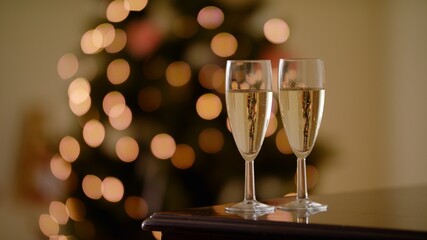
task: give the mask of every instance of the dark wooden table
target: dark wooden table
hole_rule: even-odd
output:
[[[256,216],[245,216],[225,213],[224,208],[229,204],[154,213],[141,224],[143,229],[149,231],[162,231],[162,240],[187,239],[250,239],[279,239],[283,240],[290,239],[420,239],[427,240],[427,186],[340,194],[322,196],[311,196],[312,200],[328,204],[328,211],[306,216],[295,212],[289,212],[278,210],[271,214]],[[275,204],[291,201],[292,197],[270,199],[263,202]]]

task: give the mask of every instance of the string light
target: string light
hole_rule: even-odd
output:
[[[265,22],[263,30],[264,30],[264,34],[267,39],[271,42],[277,44],[283,43],[288,39],[290,32],[289,27],[286,22],[281,19],[277,18],[272,18]]]
[[[123,184],[118,178],[109,176],[111,177],[107,177],[102,181],[101,188],[102,194],[105,199],[111,202],[118,202],[123,198],[124,192],[124,186]]]
[[[222,104],[220,98],[216,95],[211,93],[207,93],[199,97],[196,103],[196,110],[199,116],[204,119],[207,120],[211,120],[217,118],[221,112],[222,108]]]
[[[238,44],[236,39],[232,34],[224,32],[216,34],[211,42],[211,48],[213,52],[217,55],[221,57],[229,57],[233,55],[236,52]]]

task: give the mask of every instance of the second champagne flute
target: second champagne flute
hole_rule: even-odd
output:
[[[324,64],[322,59],[281,59],[279,63],[278,85],[279,87],[279,103],[282,120],[286,133],[288,139],[293,151],[297,158],[297,197],[295,201],[285,204],[276,207],[284,210],[292,210],[314,212],[325,211],[328,206],[309,200],[307,191],[306,172],[306,158],[312,150],[315,143],[320,125],[322,120],[324,104],[325,92]]]
[[[244,197],[243,201],[226,208],[227,212],[248,213],[266,213],[275,211],[274,206],[270,206],[262,203],[256,200],[255,190],[254,161],[259,152],[263,142],[270,117],[273,93],[272,89],[271,70],[271,62],[268,60],[228,60],[226,70],[226,102],[228,117],[233,137],[239,151],[245,161],[245,176]]]

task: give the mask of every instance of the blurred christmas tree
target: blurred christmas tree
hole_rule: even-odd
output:
[[[52,202],[49,216],[62,226],[55,235],[70,235],[82,239],[133,239],[152,238],[152,234],[142,232],[140,227],[142,220],[156,210],[202,206],[241,200],[243,193],[244,162],[238,152],[227,126],[227,119],[224,101],[224,67],[226,59],[272,59],[273,68],[277,67],[278,58],[285,55],[280,44],[286,41],[290,31],[284,21],[276,18],[256,19],[258,10],[262,7],[263,1],[249,0],[230,1],[130,0],[116,0],[106,3],[106,19],[99,19],[81,38],[82,57],[67,53],[59,60],[58,71],[61,78],[70,80],[68,95],[71,109],[78,118],[81,127],[79,132],[65,136],[59,144],[59,152],[51,161],[51,173],[68,184],[64,199]],[[256,162],[256,173],[258,198],[277,197],[293,190],[293,177],[295,170],[295,161],[278,120],[277,104],[275,104],[266,140]],[[61,210],[67,212],[66,216],[60,214]]]

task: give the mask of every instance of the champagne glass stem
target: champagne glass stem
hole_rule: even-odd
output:
[[[304,158],[298,158],[297,161],[297,199],[308,199],[307,187],[306,170],[306,159]]]
[[[254,169],[254,161],[245,161],[245,183],[244,200],[247,201],[256,200],[255,189]]]

